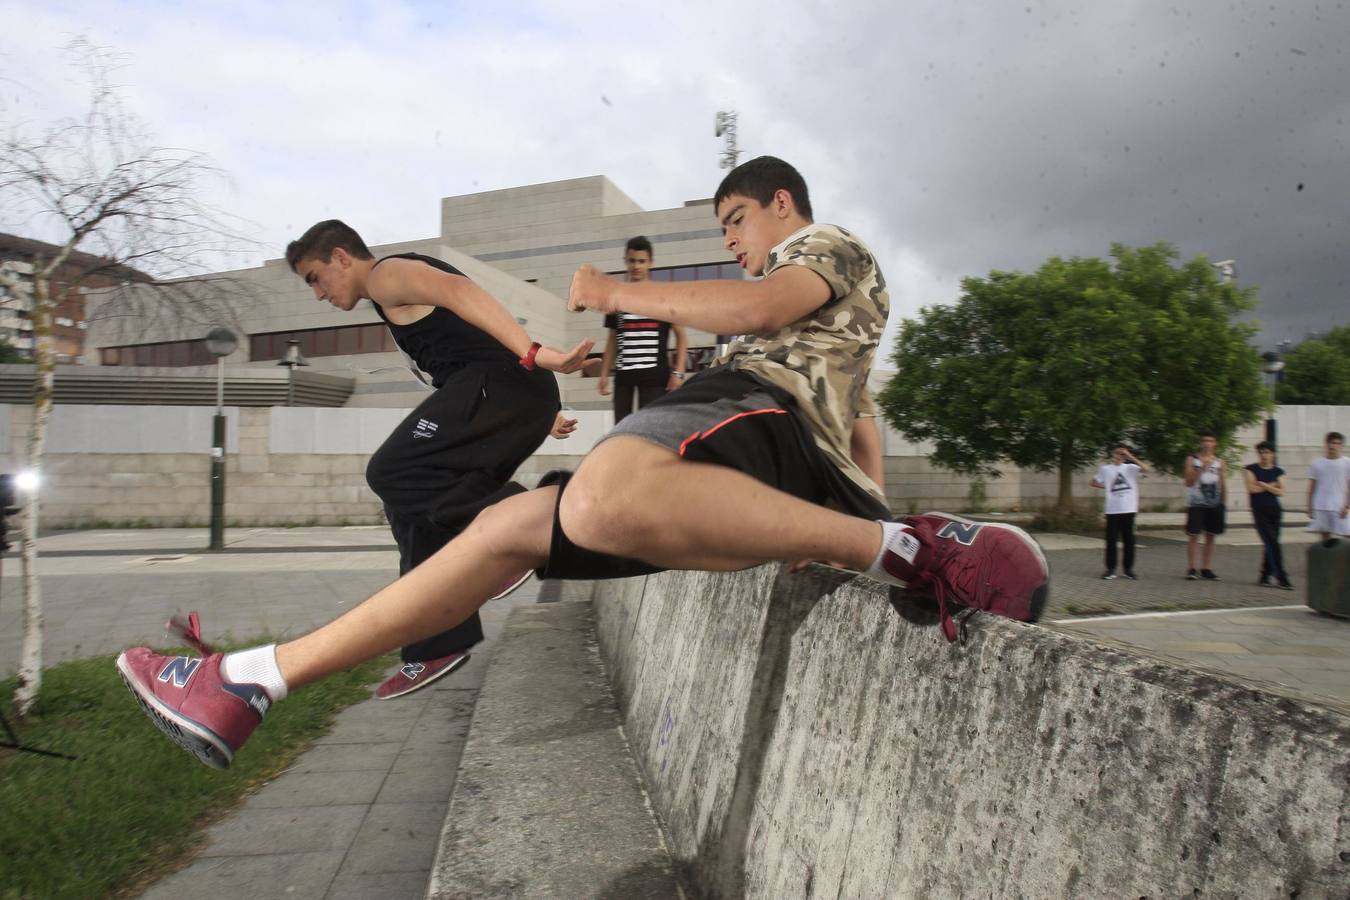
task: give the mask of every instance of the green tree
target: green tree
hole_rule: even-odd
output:
[[[1324,335],[1304,341],[1286,355],[1282,382],[1277,386],[1277,394],[1280,404],[1350,405],[1350,325],[1335,327]]]
[[[9,342],[6,338],[0,337],[0,364],[23,363],[30,362],[20,351]]]
[[[1254,304],[1255,289],[1221,283],[1203,256],[1176,266],[1177,250],[1162,242],[1142,249],[1112,244],[1113,263],[1096,258],[1050,259],[1034,273],[998,272],[962,280],[962,295],[955,305],[924,308],[918,320],[903,323],[892,359],[898,372],[878,398],[889,423],[911,440],[933,442],[935,463],[970,474],[997,475],[996,464],[1006,461],[1031,470],[1059,472],[1059,511],[1071,510],[1073,471],[1100,458],[1112,443],[1126,439],[1157,465],[1177,472],[1202,430],[1213,430],[1223,438],[1258,418],[1264,402],[1260,359],[1250,343],[1256,326],[1232,320]]]

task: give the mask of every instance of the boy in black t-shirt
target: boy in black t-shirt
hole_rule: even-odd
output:
[[[647,316],[618,312],[605,315],[604,323],[609,333],[597,390],[603,395],[610,393],[610,374],[613,373],[613,404],[615,424],[637,409],[648,405],[668,392],[679,387],[684,377],[687,343],[684,327]],[[653,258],[652,244],[644,235],[628,240],[625,251],[625,265],[628,283],[648,281]],[[675,363],[673,370],[668,359],[667,342],[672,331],[676,338]]]
[[[1281,589],[1294,590],[1284,567],[1279,535],[1283,510],[1279,499],[1284,493],[1284,470],[1275,464],[1275,449],[1270,443],[1263,441],[1256,445],[1259,461],[1245,467],[1244,474],[1250,499],[1250,506],[1255,526],[1263,544],[1263,555],[1258,584],[1267,586],[1273,577]]]

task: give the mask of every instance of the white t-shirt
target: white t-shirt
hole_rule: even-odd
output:
[[[1309,466],[1308,477],[1316,481],[1312,505],[1314,510],[1327,510],[1339,513],[1346,502],[1348,485],[1350,485],[1350,457],[1342,456],[1335,459],[1323,457],[1314,460]]]
[[[1103,465],[1099,470],[1095,479],[1104,486],[1106,494],[1104,510],[1106,514],[1138,513],[1138,491],[1137,486],[1141,468],[1134,463],[1112,464]]]
[[[1200,471],[1197,479],[1187,490],[1187,501],[1189,507],[1217,508],[1223,505],[1222,479],[1223,473],[1223,462],[1217,458],[1203,466],[1198,456],[1189,456],[1188,465]]]

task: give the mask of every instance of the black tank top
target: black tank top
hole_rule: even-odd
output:
[[[421,370],[431,375],[433,385],[439,388],[451,374],[471,363],[494,362],[516,363],[517,359],[506,347],[490,335],[444,307],[433,307],[432,312],[409,325],[396,324],[389,319],[378,303],[373,303],[377,313],[386,324],[399,348],[409,355]],[[462,272],[442,260],[416,253],[403,253],[382,258],[379,262],[395,258],[417,260],[454,275],[464,276]]]

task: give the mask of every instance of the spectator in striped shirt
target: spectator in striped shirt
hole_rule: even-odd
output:
[[[610,394],[610,376],[613,372],[613,399],[615,424],[636,409],[647,405],[680,385],[685,373],[687,338],[683,327],[636,314],[617,313],[604,316],[609,334],[597,388],[602,396]],[[644,235],[628,240],[625,250],[625,263],[628,282],[648,281],[653,258],[652,244]],[[668,350],[668,337],[673,330],[676,340],[675,365],[671,367]]]

